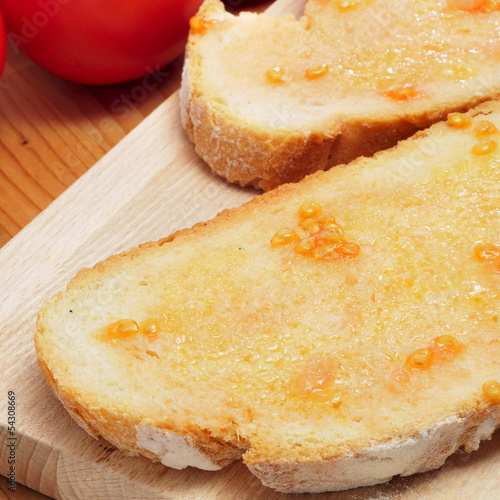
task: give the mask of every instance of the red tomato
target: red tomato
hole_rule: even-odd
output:
[[[1,13],[0,14],[0,78],[1,76],[4,68],[6,53],[6,37],[4,25],[3,20]]]
[[[57,76],[79,83],[90,84],[110,84],[135,79],[157,70],[177,57],[184,49],[189,26],[189,18],[195,14],[203,0],[0,0],[0,7],[3,12],[9,40],[15,47],[24,52],[38,64]]]

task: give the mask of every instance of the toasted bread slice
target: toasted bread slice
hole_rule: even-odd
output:
[[[304,17],[297,20],[292,16],[274,18],[265,14],[243,13],[237,17],[227,13],[219,0],[206,0],[192,24],[184,70],[181,95],[183,124],[197,151],[214,172],[230,181],[267,190],[285,182],[294,182],[311,173],[392,147],[399,141],[443,118],[451,111],[465,110],[486,100],[500,96],[500,45],[497,34],[500,24],[500,2],[483,0],[307,0]]]
[[[219,468],[240,457],[267,486],[288,492],[337,490],[387,481],[396,474],[406,475],[439,467],[460,446],[476,450],[481,439],[489,439],[500,419],[500,151],[495,147],[500,137],[500,103],[492,101],[464,115],[456,115],[385,152],[280,187],[245,204],[156,243],[149,243],[80,272],[63,291],[48,301],[40,312],[36,344],[40,365],[49,384],[73,417],[93,436],[100,435],[127,452],[144,455],[172,467]]]

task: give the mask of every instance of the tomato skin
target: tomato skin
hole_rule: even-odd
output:
[[[3,18],[0,11],[0,79],[2,75],[5,63],[6,55],[6,36]]]
[[[18,49],[24,52],[38,64],[53,74],[71,81],[86,84],[111,84],[135,79],[157,70],[177,57],[184,49],[189,27],[189,18],[195,14],[203,0],[0,0],[0,7],[4,15],[9,40]]]

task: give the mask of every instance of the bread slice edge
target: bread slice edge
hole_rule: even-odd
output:
[[[306,463],[274,462],[266,462],[252,455],[251,451],[243,457],[249,469],[267,486],[283,493],[317,493],[329,491],[338,491],[386,483],[396,476],[406,476],[438,469],[443,465],[448,457],[462,447],[468,452],[477,450],[481,441],[491,439],[493,433],[499,425],[500,417],[500,406],[479,408],[471,411],[466,415],[450,417],[433,425],[421,429],[417,434],[395,439],[391,442],[384,444],[378,444],[361,449],[353,455],[330,460],[311,461]]]

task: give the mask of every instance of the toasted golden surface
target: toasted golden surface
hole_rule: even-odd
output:
[[[184,124],[199,153],[215,172],[233,182],[257,185],[265,189],[290,181],[296,181],[308,173],[384,149],[457,109],[464,109],[500,94],[500,46],[498,40],[500,12],[496,4],[477,7],[444,0],[363,0],[348,2],[310,0],[306,3],[304,16],[298,21],[291,17],[274,18],[266,15],[243,14],[237,17],[226,14],[219,0],[206,0],[197,18],[207,26],[192,29],[183,81],[183,100]]]
[[[81,272],[64,292],[49,301],[41,312],[36,342],[40,362],[58,396],[95,431],[125,449],[163,459],[133,437],[144,425],[189,438],[192,446],[220,466],[243,454],[251,469],[275,487],[289,491],[319,491],[386,480],[397,473],[409,473],[436,467],[461,444],[472,448],[492,432],[498,421],[495,383],[500,381],[500,196],[499,103],[492,103],[466,116],[457,115],[391,150],[308,178],[298,184],[285,186],[159,243],[151,243]],[[335,464],[378,447],[390,455],[381,476],[372,471],[376,455],[361,472],[355,468],[340,480],[333,473],[311,474],[309,482],[297,479],[314,464]],[[398,462],[398,452],[404,448],[413,462]],[[290,464],[299,469],[290,476]]]

